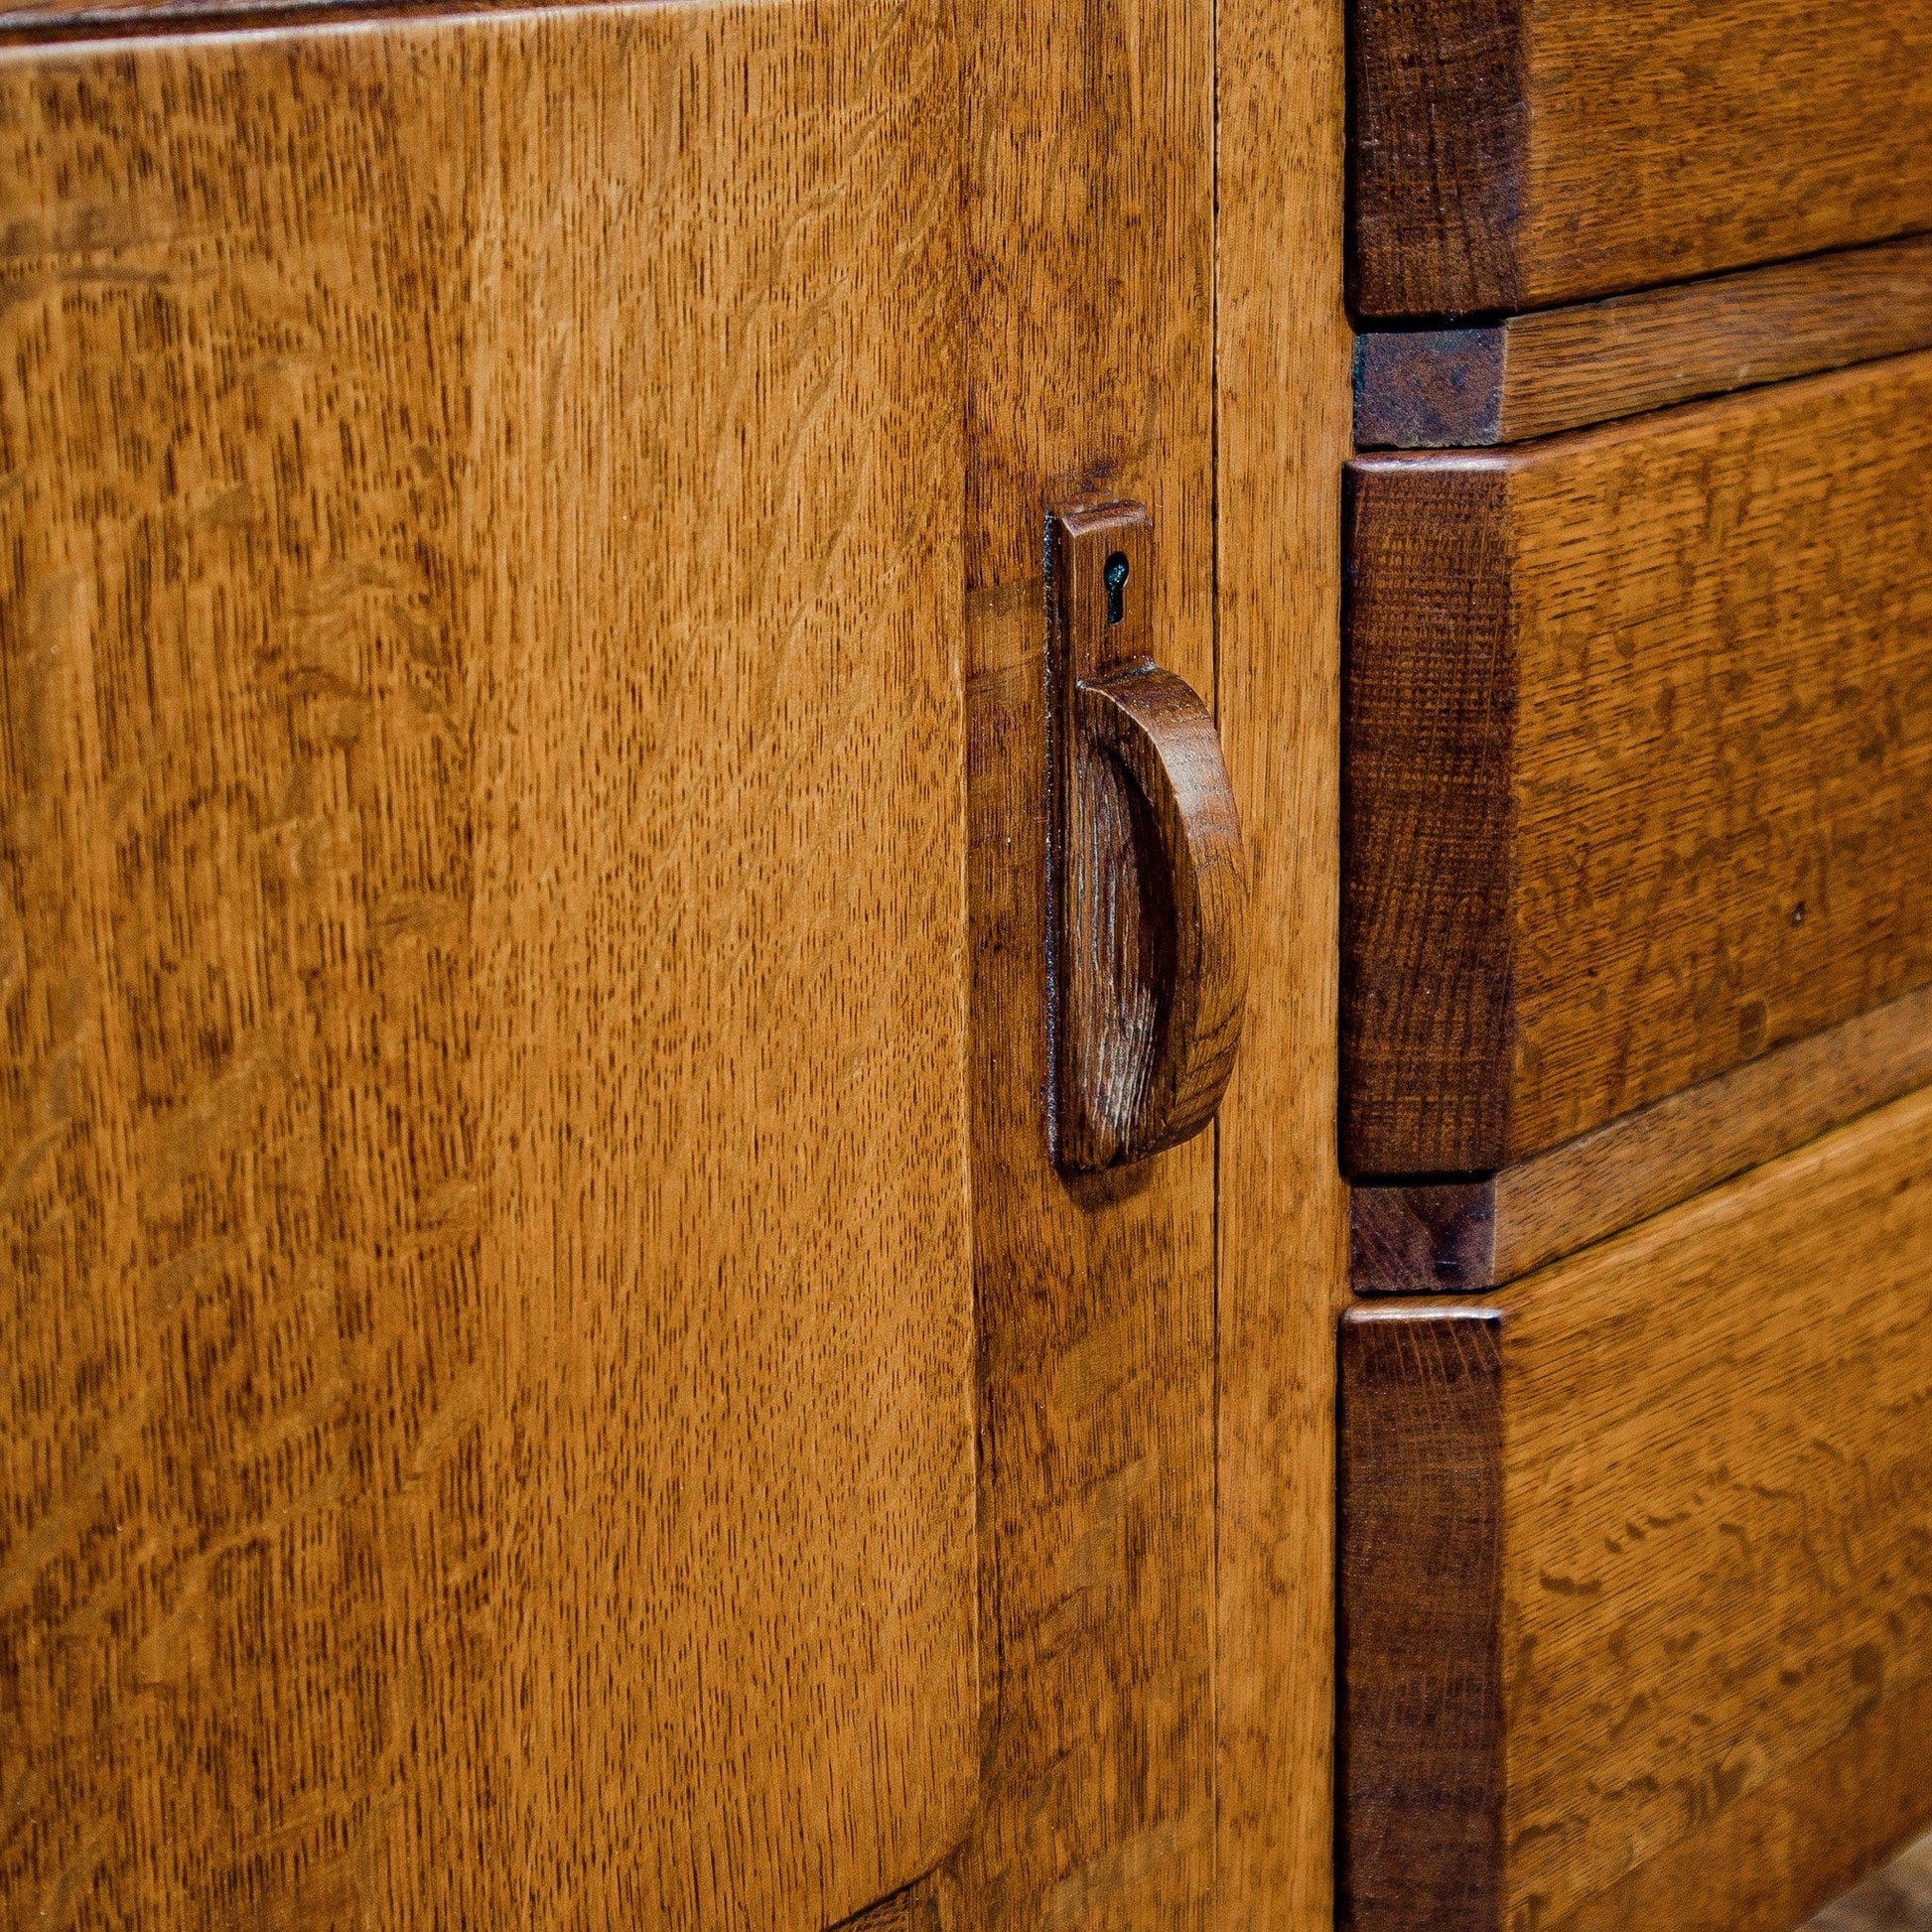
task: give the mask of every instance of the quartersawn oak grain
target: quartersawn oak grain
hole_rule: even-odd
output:
[[[1497,1171],[1932,980],[1932,825],[1922,804],[1932,780],[1932,355],[1919,354],[1498,453],[1361,457],[1350,467],[1343,930],[1344,1165],[1359,1178],[1472,1176]]]
[[[1925,987],[1632,1113],[1484,1179],[1357,1188],[1350,1194],[1351,1286],[1357,1294],[1473,1292],[1497,1287],[1793,1148],[1859,1114],[1932,1081],[1932,987]]]
[[[0,324],[0,1784],[9,1794],[0,1892],[21,1919],[78,1925],[494,1925],[546,1919],[817,1930],[933,1865],[969,1823],[976,1753],[972,1336],[968,1258],[954,68],[942,9],[800,5],[643,8],[9,56],[0,66],[0,186],[8,298]]]
[[[1849,10],[1834,0],[1632,0],[1610,9],[1589,0],[1351,0],[1351,293],[1358,311],[1372,317],[1455,317],[1541,308],[1932,229],[1932,168],[1919,133],[1932,109],[1932,17],[1918,0],[1875,0]]]
[[[1435,1487],[1454,1507],[1478,1458],[1500,1451],[1500,1604],[1493,1636],[1501,1671],[1503,1792],[1491,1887],[1497,1907],[1457,1924],[1592,1932],[1635,1924],[1770,1932],[1798,1923],[1932,1816],[1923,1770],[1923,1730],[1932,1707],[1932,1559],[1923,1530],[1932,1499],[1932,1445],[1916,1421],[1932,1398],[1932,1093],[1919,1092],[1505,1291],[1485,1307],[1501,1324],[1500,1393],[1494,1412],[1479,1385],[1439,1424],[1444,1443],[1473,1430],[1483,1448],[1452,1457]],[[1442,1607],[1484,1589],[1491,1566],[1484,1539],[1410,1539],[1417,1561],[1358,1542],[1344,1513],[1342,1571],[1374,1585],[1372,1613],[1350,1614],[1344,1675],[1378,1682],[1411,1644],[1451,1663],[1431,1635]],[[1385,1304],[1350,1318],[1373,1331],[1392,1372],[1374,1417],[1349,1422],[1350,1483],[1403,1482],[1406,1510],[1427,1509],[1399,1448],[1411,1398],[1445,1402],[1427,1350],[1443,1321],[1472,1318],[1468,1308]],[[1432,1801],[1431,1759],[1402,1705],[1353,1702],[1347,1754],[1389,1769],[1374,1796],[1382,1812]],[[1351,1809],[1345,1856],[1352,1872],[1377,1852]],[[1411,1926],[1398,1903],[1354,1919],[1358,1932]]]
[[[1090,489],[1146,502],[1161,540],[1160,595],[1150,625],[1162,663],[1201,692],[1213,689],[1214,18],[1209,0],[1107,0],[1072,15],[1051,0],[999,0],[961,12],[967,385],[966,450],[974,1262],[980,1327],[982,1727],[980,1804],[971,1839],[953,1864],[964,1927],[1033,1932],[1044,1922],[1204,1932],[1215,1912],[1214,1145],[1205,1135],[1127,1173],[1062,1180],[1049,1161],[1046,1107],[1044,604],[1041,563],[1047,505]]]
[[[1461,329],[1368,332],[1356,339],[1355,439],[1361,448],[1447,448],[1511,443],[1712,395],[1932,346],[1932,237],[1921,236]]]
[[[1246,836],[1252,909],[1244,1043],[1218,1117],[1219,1156],[1216,1433],[1217,1922],[1221,1932],[1332,1932],[1334,1316],[1345,1288],[1346,1197],[1335,1159],[1341,472],[1349,441],[1348,332],[1342,298],[1344,65],[1341,9],[1327,0],[1221,0],[1214,19],[1218,62],[1215,307],[1217,681],[1220,734]]]
[[[879,1902],[834,1928],[832,1932],[952,1932],[956,1902],[946,1872],[940,1871]]]
[[[1390,480],[1360,462],[1349,469],[1344,521],[1348,593],[1342,672],[1341,1164],[1354,1176],[1483,1171],[1507,1164],[1515,1120],[1508,1074],[1516,1030],[1514,962],[1518,651],[1506,472],[1495,466],[1412,466]]]

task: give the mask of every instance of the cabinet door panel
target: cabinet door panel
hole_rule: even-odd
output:
[[[938,8],[828,3],[589,11],[9,54],[0,65],[0,1779],[10,1797],[0,1893],[62,1923],[822,1926],[917,1875],[963,1833],[976,1761],[971,1329],[964,1137],[964,835],[954,64]]]

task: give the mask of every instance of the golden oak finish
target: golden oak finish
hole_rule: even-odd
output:
[[[941,1870],[878,1903],[835,1928],[833,1932],[952,1932],[957,1904],[947,1874]]]
[[[1048,0],[996,0],[961,12],[968,329],[967,490],[975,1266],[980,1327],[983,1714],[980,1812],[957,1870],[963,1926],[1015,1932],[1195,1932],[1211,1923],[1214,1876],[1214,1147],[1206,1135],[1127,1173],[1063,1180],[1050,1166],[1046,1117],[1044,615],[1041,557],[1046,507],[1090,487],[1146,502],[1161,540],[1159,607],[1150,619],[1166,667],[1201,691],[1213,689],[1213,14],[1207,0],[1113,0],[1072,13]]]
[[[1349,449],[1348,335],[1342,303],[1343,46],[1340,8],[1326,0],[1223,0],[1217,11],[1219,149],[1216,307],[1218,695],[1221,736],[1242,819],[1250,869],[1252,953],[1243,1046],[1219,1114],[1217,1490],[1218,1926],[1221,1932],[1330,1932],[1332,1904],[1334,1314],[1346,1273],[1346,1197],[1335,1163],[1340,469]]]
[[[1565,1932],[1623,1932],[1631,1925],[1669,1923],[1688,1932],[1772,1932],[1795,1923],[1811,1902],[1855,1883],[1924,1823],[1923,1741],[1932,1723],[1932,1683],[1920,1680],[1866,1712],[1825,1748],[1722,1809],[1706,1830],[1678,1842],[1581,1908]]]
[[[1932,229],[1932,172],[1919,131],[1932,107],[1932,14],[1912,0],[1351,0],[1354,297],[1364,315],[1437,317],[1537,308]]]
[[[1602,301],[1528,314],[1475,328],[1429,331],[1374,331],[1357,339],[1355,363],[1356,439],[1361,447],[1437,448],[1510,443],[1711,395],[1932,346],[1932,237],[1916,236],[1887,244],[1844,251]]]
[[[1351,1192],[1351,1286],[1357,1294],[1478,1291],[1499,1286],[1783,1153],[1875,1106],[1932,1081],[1932,987],[1924,987],[1814,1035],[1808,1035],[1481,1180],[1358,1187]]]
[[[1932,780],[1932,354],[1919,354],[1493,454],[1359,458],[1352,469],[1344,926],[1344,1162],[1362,1177],[1488,1173],[1932,980],[1932,826],[1923,804]]]
[[[925,1870],[965,1832],[975,1789],[974,1520],[967,1205],[954,67],[942,9],[797,5],[646,8],[23,55],[0,60],[0,184],[10,280],[0,366],[0,1155],[7,1477],[0,1483],[1,1892],[21,1921],[89,1925],[629,1923],[814,1931]]]
[[[1500,1324],[1500,1600],[1492,1658],[1502,1701],[1503,1802],[1494,1917],[1440,1922],[1599,1932],[1634,1924],[1777,1932],[1816,1908],[1932,1812],[1923,1774],[1923,1727],[1932,1705],[1932,1555],[1923,1529],[1932,1495],[1932,1443],[1918,1423],[1932,1397],[1932,1092],[1920,1092],[1510,1289],[1490,1304]],[[1403,1579],[1360,1570],[1373,1551],[1349,1539],[1344,1572],[1409,1607],[1407,1642],[1427,1650],[1443,1602],[1475,1584],[1481,1540],[1445,1547]],[[1427,1329],[1470,1311],[1389,1303],[1350,1318],[1357,1332]],[[1462,1642],[1411,1667],[1448,1685],[1483,1666],[1484,1645]],[[1351,1615],[1347,1676],[1374,1682],[1390,1653],[1356,1647]],[[1355,1927],[1414,1927],[1394,1892],[1384,1910],[1356,1910]],[[1427,1806],[1447,1792],[1415,1758],[1408,1802]],[[1400,1761],[1387,1734],[1360,1747],[1386,1767]],[[1349,1858],[1372,1849],[1350,1826]],[[1350,1704],[1353,1727],[1378,1707]],[[1467,1793],[1449,1811],[1469,1822]]]

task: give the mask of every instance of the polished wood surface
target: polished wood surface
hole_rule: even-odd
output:
[[[1358,1294],[1479,1291],[1502,1285],[1798,1146],[1835,1126],[1932,1080],[1932,986],[1780,1048],[1480,1180],[1355,1188],[1351,1197],[1351,1286]]]
[[[1487,1586],[1486,1536],[1407,1539],[1414,1558],[1354,1536],[1344,1507],[1343,1575],[1374,1601],[1348,1613],[1345,1677],[1373,1685],[1417,1652],[1416,1681],[1495,1669],[1504,1717],[1497,1916],[1456,1922],[1601,1932],[1632,1924],[1773,1932],[1801,1921],[1932,1813],[1921,1762],[1932,1681],[1932,1553],[1923,1530],[1932,1489],[1932,1444],[1916,1422],[1932,1399],[1932,1094],[1918,1093],[1515,1286],[1488,1304],[1502,1327],[1498,1423],[1477,1378],[1459,1398],[1434,1369],[1444,1324],[1471,1319],[1465,1307],[1383,1303],[1348,1317],[1345,1357],[1371,1345],[1386,1374],[1346,1423],[1347,1497],[1416,1512],[1423,1460],[1401,1454],[1411,1399],[1445,1409],[1435,1441],[1499,1431],[1501,1600],[1493,1646],[1449,1638],[1443,1608]],[[1413,1724],[1422,1705],[1351,1699],[1349,1761],[1381,1765],[1388,1782],[1348,1794],[1347,1868],[1361,1872],[1354,1925],[1410,1928],[1397,1887],[1431,1884],[1407,1840],[1408,1877],[1375,1861],[1377,1816],[1435,1800],[1428,1753],[1407,1757],[1395,1724]],[[1456,1452],[1435,1484],[1459,1509],[1475,1452]]]
[[[1510,581],[1518,561],[1508,533],[1510,473],[1502,459],[1422,464],[1410,458],[1399,466],[1356,462],[1343,511],[1348,593],[1343,667],[1343,792],[1341,928],[1341,1144],[1343,1169],[1359,1178],[1492,1172],[1525,1153],[1511,1079],[1518,1026],[1513,948],[1520,830],[1515,805],[1521,644]]]
[[[1396,1311],[1355,1311],[1341,1330],[1337,1500],[1340,1545],[1338,1638],[1343,1659],[1338,1700],[1338,1786],[1344,1830],[1338,1841],[1338,1925],[1352,1932],[1399,1926],[1406,1932],[1457,1932],[1503,1925],[1504,1815],[1502,1361],[1498,1312],[1481,1309],[1438,1309],[1421,1318]]]
[[[1932,229],[1932,169],[1919,132],[1932,107],[1932,18],[1920,0],[1874,0],[1851,10],[1831,0],[1635,0],[1608,9],[1591,0],[1351,0],[1353,300],[1365,316],[1451,317],[1546,307]]]
[[[1925,1823],[1926,1803],[1920,1761],[1932,1712],[1932,1683],[1921,1679],[1881,1703],[1825,1747],[1719,1810],[1707,1828],[1668,1847],[1578,1910],[1564,1932],[1625,1932],[1629,1926],[1669,1923],[1685,1932],[1769,1932],[1795,1924],[1814,1903],[1854,1885]]]
[[[1212,717],[1193,688],[1157,663],[1149,616],[1158,603],[1155,538],[1144,504],[1103,501],[1056,508],[1047,521],[1048,693],[1053,808],[1048,860],[1055,922],[1048,946],[1053,1005],[1054,1156],[1062,1171],[1091,1172],[1138,1161],[1191,1138],[1213,1119],[1239,1047],[1247,971],[1247,889],[1239,821]]]
[[[1216,311],[1217,689],[1221,737],[1242,819],[1250,871],[1252,953],[1243,1046],[1219,1114],[1216,1529],[1217,1879],[1220,1932],[1332,1932],[1334,1315],[1345,1278],[1346,1200],[1335,1158],[1341,466],[1348,449],[1348,335],[1341,296],[1344,86],[1341,9],[1329,0],[1219,0]]]
[[[1512,317],[1473,329],[1370,331],[1356,340],[1355,439],[1362,448],[1448,448],[1511,443],[1708,396],[1932,346],[1932,237],[1920,236],[1600,301]]]
[[[11,263],[0,379],[6,572],[0,583],[1,1358],[6,1364],[0,1518],[0,1895],[21,1924],[333,1927],[580,1922],[817,1930],[928,1869],[968,1827],[976,1758],[972,1333],[968,1255],[955,91],[945,10],[838,4],[625,9],[12,56],[0,68],[0,185]]]
[[[833,1932],[953,1932],[958,1906],[948,1873],[939,1871],[876,1904],[835,1928]]]
[[[1214,1916],[1214,1142],[1206,1135],[1124,1172],[1064,1180],[1048,1158],[1045,999],[1045,617],[1041,562],[1047,506],[1089,487],[1147,503],[1161,545],[1159,607],[1150,620],[1167,667],[1202,692],[1213,690],[1213,12],[1205,0],[1105,0],[1074,18],[1048,0],[994,0],[961,12],[967,286],[967,490],[975,1268],[980,1325],[982,1733],[980,1810],[956,1870],[962,1926],[1010,1932],[1203,1932]]]
[[[1932,824],[1923,807],[1932,779],[1932,355],[1916,355],[1489,455],[1360,457],[1351,467],[1344,913],[1344,1162],[1360,1177],[1474,1175],[1496,1171],[1932,980]]]
[[[1240,1042],[1247,974],[1247,890],[1239,821],[1211,717],[1190,685],[1155,664],[1141,661],[1076,684],[1073,712],[1080,734],[1092,751],[1126,775],[1132,788],[1131,818],[1144,823],[1155,861],[1155,915],[1141,930],[1169,979],[1163,999],[1151,1008],[1146,1068],[1096,1083],[1108,1097],[1089,1115],[1120,1123],[1116,1160],[1142,1159],[1191,1138],[1210,1123],[1228,1081]]]

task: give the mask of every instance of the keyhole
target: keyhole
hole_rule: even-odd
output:
[[[1104,581],[1107,592],[1107,622],[1110,626],[1122,623],[1124,615],[1124,592],[1130,573],[1129,563],[1124,553],[1116,551],[1109,556],[1104,567]]]

